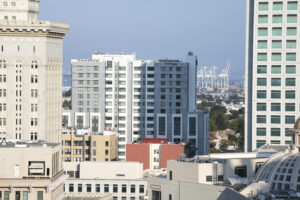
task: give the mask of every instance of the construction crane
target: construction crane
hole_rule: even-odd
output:
[[[198,72],[197,73],[197,79],[198,77],[197,83],[198,81],[197,85],[200,90],[213,90],[215,89],[228,90],[229,86],[229,72],[231,64],[231,61],[227,61],[227,65],[226,65],[225,69],[223,69],[221,73],[217,75],[216,74],[217,67],[215,66],[209,66],[211,67],[206,66],[202,66]]]
[[[231,65],[231,61],[227,61],[227,63],[226,68],[222,70],[222,71],[218,76],[218,88],[228,90],[229,86],[229,70]]]

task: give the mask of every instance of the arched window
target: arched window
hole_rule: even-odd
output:
[[[32,60],[31,68],[33,69],[37,69],[38,67],[38,62],[34,60],[33,62]]]
[[[6,61],[4,60],[0,60],[0,68],[6,68]]]

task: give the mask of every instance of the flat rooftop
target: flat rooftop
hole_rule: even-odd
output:
[[[9,140],[7,141],[0,141],[0,148],[45,148],[49,147],[50,148],[55,147],[61,144],[57,143],[52,143],[41,140],[35,141],[17,140]]]

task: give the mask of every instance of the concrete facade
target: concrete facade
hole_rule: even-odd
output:
[[[20,199],[24,200],[28,199],[51,200],[58,200],[63,199],[64,195],[63,189],[64,183],[67,177],[63,174],[60,145],[55,143],[25,142],[17,141],[19,142],[9,142],[0,144],[0,156],[1,160],[0,173],[0,198],[6,200],[10,199],[15,200]]]
[[[245,94],[246,103],[245,108],[245,150],[250,152],[265,144],[291,144],[291,134],[288,129],[292,128],[295,121],[299,116],[300,112],[299,105],[300,105],[299,98],[300,91],[299,82],[299,34],[299,3],[296,1],[271,1],[247,0],[247,24],[246,47]]]
[[[39,5],[39,0],[24,0],[16,1],[12,0],[2,1],[0,7],[0,109],[0,139],[46,140],[52,142],[60,142],[61,129],[62,81],[62,55],[63,39],[69,28],[69,25],[46,21],[38,21]]]
[[[111,194],[113,200],[130,199],[143,199],[146,195],[147,181],[143,179],[143,168],[142,164],[135,162],[85,162],[74,165],[76,163],[65,163],[64,167],[66,171],[69,175],[78,175],[76,176],[70,176],[65,184],[65,188],[66,196],[73,197],[102,197],[106,195]]]
[[[85,133],[83,134],[76,134],[76,130],[73,128],[64,128],[62,136],[62,158],[64,162],[68,162],[91,161],[98,161],[96,162],[105,161],[113,161],[117,159],[117,145],[118,137],[116,133],[94,134]]]
[[[178,143],[182,141],[194,143],[193,144],[198,147],[198,154],[208,154],[208,125],[209,113],[196,109],[196,88],[195,83],[197,58],[190,52],[187,57],[187,62],[183,62],[178,60],[163,60],[157,61],[137,60],[134,55],[114,55],[99,53],[93,55],[92,60],[72,60],[72,105],[73,113],[64,113],[65,122],[70,121],[68,126],[85,127],[91,128],[93,132],[100,132],[104,130],[118,131],[119,135],[119,142],[118,155],[120,160],[125,160],[125,144],[144,138],[165,138],[172,142]]]

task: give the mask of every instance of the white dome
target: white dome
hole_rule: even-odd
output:
[[[269,191],[273,192],[286,191],[295,191],[300,192],[300,154],[297,148],[292,150],[289,150],[285,152],[281,152],[277,153],[270,158],[259,170],[255,178],[255,182],[263,181],[269,184]]]

